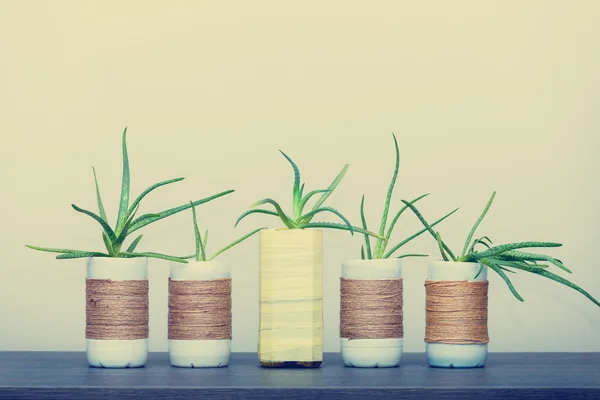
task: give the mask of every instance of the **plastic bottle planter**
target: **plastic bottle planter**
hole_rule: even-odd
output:
[[[87,260],[86,299],[86,331],[88,363],[94,367],[116,368],[141,367],[147,363],[149,329],[148,320],[148,301],[147,258],[116,258],[92,257]]]
[[[168,322],[169,354],[171,365],[177,367],[223,367],[228,365],[231,351],[231,278],[229,266],[219,261],[196,262],[190,260],[190,264],[172,263],[170,268],[169,291],[169,311]]]
[[[479,263],[448,262],[436,261],[430,263],[428,270],[428,279],[425,284],[426,288],[426,354],[430,365],[436,367],[450,367],[463,368],[484,367],[488,352],[487,308],[488,302],[487,294],[488,290],[487,267],[484,268],[477,278],[473,279],[481,267]]]
[[[350,367],[394,367],[399,365],[402,354],[403,345],[402,306],[402,276],[401,259],[386,259],[364,260],[345,260],[342,265],[340,326],[341,352],[344,364]]]
[[[318,367],[322,362],[323,324],[322,291],[323,282],[322,271],[322,231],[318,230],[284,229],[286,230],[265,230],[260,232],[260,313],[258,354],[261,365],[268,367]]]

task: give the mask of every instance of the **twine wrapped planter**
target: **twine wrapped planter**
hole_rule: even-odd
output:
[[[169,356],[171,365],[177,367],[224,367],[228,365],[231,351],[231,278],[230,269],[228,265],[219,261],[190,261],[190,264],[172,263],[170,267],[169,295],[168,335]]]
[[[427,358],[431,366],[439,367],[471,368],[484,366],[487,358],[489,341],[487,320],[488,316],[488,291],[487,270],[485,266],[477,278],[473,279],[481,267],[479,263],[450,262],[436,261],[430,263],[428,270],[428,278],[425,283],[426,293],[426,334],[425,338]]]
[[[281,229],[283,230],[264,230],[260,232],[260,310],[258,354],[261,365],[268,367],[317,367],[321,365],[323,357],[323,294],[322,257],[323,235],[321,230]]]
[[[403,346],[403,299],[401,259],[384,259],[364,260],[356,259],[344,261],[342,265],[342,276],[340,282],[340,326],[341,352],[344,364],[349,367],[395,367],[399,365],[401,359]]]
[[[142,367],[147,363],[149,330],[148,319],[148,299],[147,258],[123,258],[93,257],[87,259],[86,300],[86,352],[89,365],[95,367],[115,368]]]

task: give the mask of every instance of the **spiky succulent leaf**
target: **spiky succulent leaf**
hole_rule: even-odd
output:
[[[24,245],[27,247],[34,250],[46,252],[61,253],[65,254],[80,253],[92,253],[92,251],[78,250],[72,249],[50,248],[31,245]]]
[[[523,302],[524,300],[522,297],[514,287],[512,283],[508,277],[502,269],[501,269],[494,263],[490,260],[484,258],[479,260],[480,263],[487,266],[496,272],[505,282],[514,296],[520,301]]]
[[[146,217],[143,215],[139,217],[133,221],[129,230],[129,234],[149,224],[165,218],[172,215],[188,209],[192,206],[189,204],[179,206],[158,213],[154,213],[152,217]],[[211,201],[215,199],[234,192],[234,190],[227,190],[211,196],[193,202],[194,206],[197,206]]]
[[[90,211],[83,209],[79,207],[74,204],[72,204],[72,208],[79,212],[89,216],[98,222],[102,227],[104,231],[108,236],[108,237],[112,242],[116,242],[117,238],[114,232],[111,228],[106,222],[106,221],[96,214]]]
[[[483,211],[475,223],[470,232],[467,238],[460,257],[464,257],[467,253],[470,244],[476,230],[486,215],[488,211],[492,204],[496,194],[495,190],[491,196]]]
[[[428,255],[426,254],[422,254],[413,253],[409,254],[405,254],[397,257],[396,258],[400,259],[410,257],[428,257]]]
[[[600,306],[600,302],[597,300],[586,291],[577,285],[543,268],[539,268],[519,266],[515,266],[514,268],[533,273],[555,281],[556,282],[562,284],[575,290],[582,294],[598,306]]]
[[[458,211],[458,207],[456,209],[447,214],[439,219],[435,221],[427,229],[427,227],[420,230],[414,234],[405,239],[396,245],[385,254],[382,258],[388,258],[396,251],[406,244],[419,236],[440,223],[453,214]],[[453,259],[455,257],[452,255]]]
[[[397,178],[399,169],[399,164],[400,160],[399,151],[397,140],[395,134],[392,134],[393,136],[395,148],[395,154],[396,158],[395,162],[395,166],[391,181],[387,193],[380,226],[379,233],[382,237],[384,235],[389,211],[390,204]],[[381,251],[382,242],[378,241],[375,249],[375,253],[378,257],[380,255]]]
[[[334,223],[328,222],[310,222],[312,223],[304,224],[297,227],[301,229],[312,228],[318,228],[331,229],[344,230],[349,231],[348,226],[343,224]],[[354,232],[365,233],[373,237],[384,240],[386,239],[374,232],[365,230],[361,228],[356,226],[352,226]]]
[[[68,253],[60,254],[56,256],[56,259],[74,259],[78,258],[99,257],[110,257],[110,255],[104,253],[96,252],[78,252],[74,253]]]
[[[469,255],[468,256],[467,261],[471,261],[476,262],[482,258],[486,258],[498,256],[509,250],[513,250],[525,248],[532,248],[555,247],[559,247],[563,245],[559,243],[549,242],[539,242],[529,241],[527,242],[522,242],[505,244],[493,247],[489,249],[482,252],[475,252]]]
[[[258,232],[267,228],[263,227],[262,228],[258,228],[234,241],[228,245],[223,248],[219,250],[210,257],[209,260],[213,260],[215,257],[219,255],[238,244],[249,238]]]
[[[196,261],[204,260],[203,256],[201,259],[201,253],[203,253],[202,248],[202,241],[199,230],[197,222],[197,217],[195,207],[191,201],[190,202],[192,211],[193,219],[193,225],[195,236],[195,247]]]
[[[362,227],[365,231],[368,230],[366,219],[364,213],[364,202],[365,198],[364,193],[362,196],[360,208],[360,212]],[[370,239],[369,235],[365,234],[363,234],[364,236],[367,259],[371,259],[373,258],[372,253]],[[365,252],[364,251],[364,248],[361,247],[361,251]]]
[[[302,220],[306,220],[306,219],[310,220],[315,215],[322,212],[329,212],[334,214],[343,220],[343,221],[347,226],[352,235],[354,234],[354,230],[351,224],[340,212],[335,209],[331,207],[321,207],[321,208],[314,210],[313,210],[299,218]]]
[[[127,216],[127,219],[129,219],[138,206],[145,196],[154,190],[160,187],[173,183],[179,182],[185,179],[182,177],[180,178],[176,178],[160,182],[153,185],[141,193],[134,201],[129,209]]]
[[[127,249],[127,252],[134,252],[135,249],[141,240],[143,236],[141,233],[140,235],[136,237],[132,243],[131,243]]]
[[[282,221],[289,229],[293,229],[296,227],[292,221],[283,211],[280,205],[273,199],[268,198],[259,201],[251,205],[250,208],[253,208],[264,204],[268,204],[272,205],[275,209],[279,217]]]
[[[140,253],[132,252],[122,252],[118,254],[121,256],[131,258],[140,257],[144,257],[161,259],[171,261],[182,263],[189,263],[186,259],[179,257],[172,256],[164,254],[152,252],[144,252]]]
[[[128,154],[126,142],[126,138],[127,128],[125,128],[122,137],[122,151],[123,163],[122,182],[121,189],[120,202],[117,222],[115,230],[120,233],[123,226],[125,222],[128,212],[129,206],[130,184],[130,172]]]
[[[250,209],[243,213],[236,221],[234,227],[238,227],[237,226],[242,219],[251,214],[253,214],[257,213],[270,215],[279,217],[278,213],[274,211],[261,209]]]
[[[565,267],[561,260],[545,255],[519,251],[517,250],[510,250],[502,253],[501,256],[503,259],[511,261],[547,261],[568,273],[572,273],[572,271]]]
[[[349,166],[347,163],[342,169],[341,171],[327,189],[328,191],[324,192],[317,202],[315,204],[313,207],[313,210],[320,208],[320,207],[337,187],[343,178],[347,171]]]
[[[301,199],[300,186],[300,174],[299,170],[297,166],[290,157],[286,155],[283,151],[279,150],[280,152],[287,160],[291,165],[293,169],[294,173],[293,196],[293,210],[294,218],[298,218],[300,214],[299,207]]]
[[[444,244],[439,233],[440,232],[436,232],[435,237],[437,243],[441,254],[444,261],[449,261],[448,255],[447,257],[444,247]]]
[[[318,190],[314,190],[307,193],[302,199],[299,206],[301,214],[303,212],[304,208],[309,200],[315,195],[320,193],[324,193],[331,192],[331,190],[327,189],[322,189]]]

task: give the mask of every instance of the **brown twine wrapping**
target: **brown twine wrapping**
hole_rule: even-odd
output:
[[[149,338],[149,324],[148,295],[149,289],[147,280],[139,280],[117,281],[101,279],[86,279],[86,338],[104,340],[131,340]]]
[[[169,291],[168,336],[169,340],[215,340],[232,338],[231,325],[231,278],[210,280],[169,280]]]
[[[374,339],[403,338],[403,292],[402,279],[370,280],[346,279],[341,277],[340,286],[341,297],[340,318],[340,337],[351,339]]]
[[[487,318],[488,318],[488,282],[448,281],[433,281],[427,280],[425,284],[426,294],[426,327],[425,342],[430,343],[463,344],[485,344],[489,342]]]

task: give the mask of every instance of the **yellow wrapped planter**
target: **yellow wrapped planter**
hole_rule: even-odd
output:
[[[323,234],[321,230],[280,229],[260,231],[260,312],[258,353],[261,364],[266,367],[286,367],[290,366],[317,367],[323,362],[323,283],[322,264]]]

